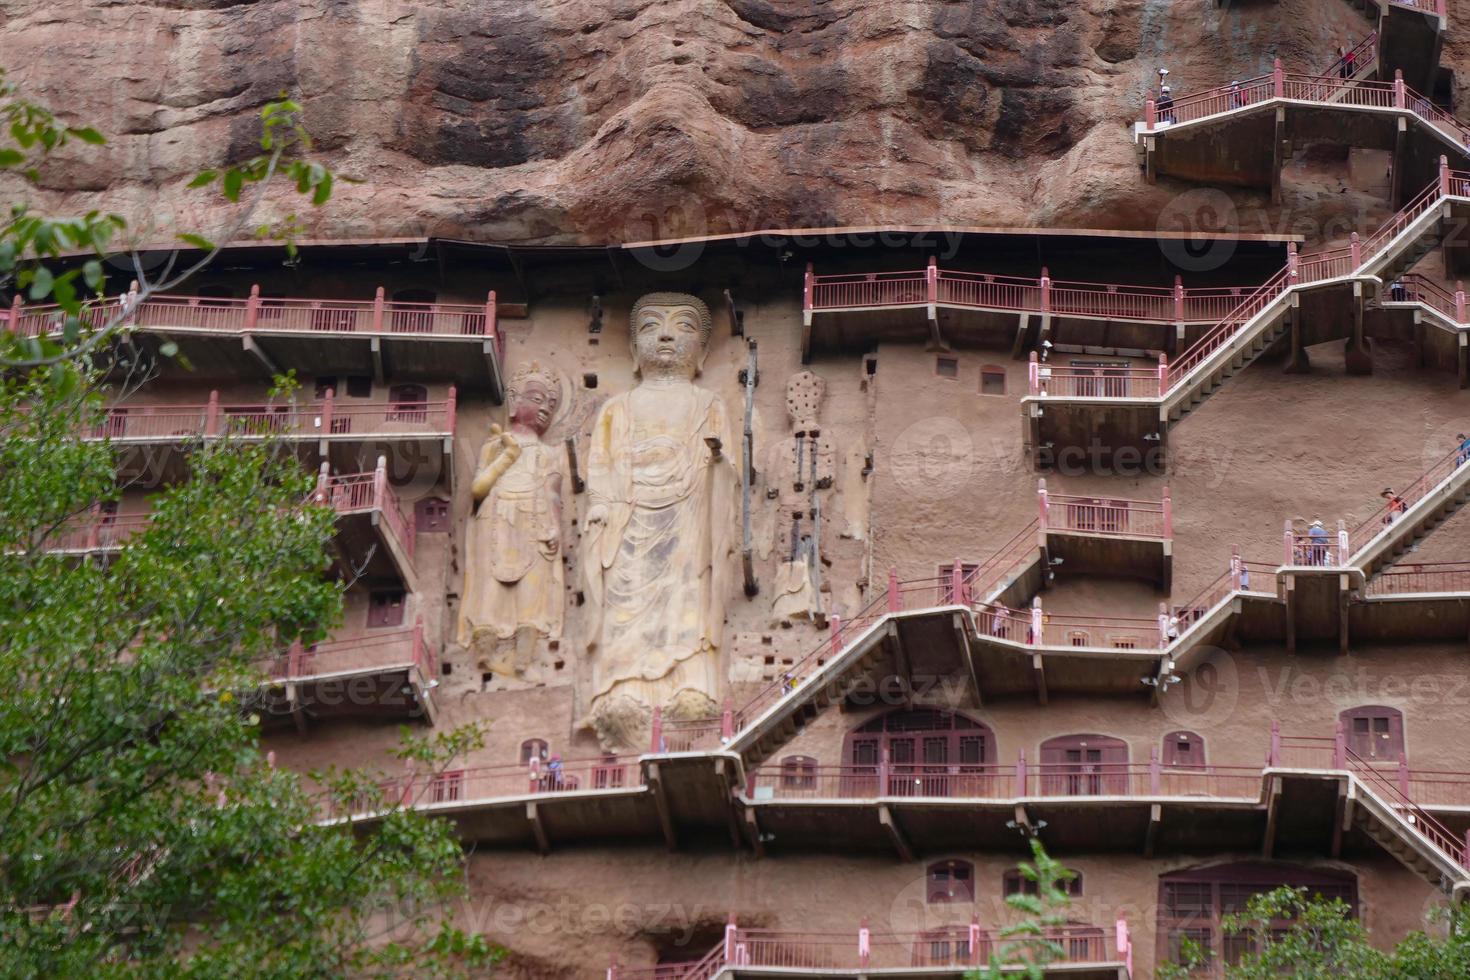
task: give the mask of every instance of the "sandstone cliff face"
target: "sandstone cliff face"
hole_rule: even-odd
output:
[[[1324,67],[1338,44],[1364,37],[1371,25],[1342,0],[1292,0],[1220,10],[1206,0],[619,0],[453,0],[436,4],[381,0],[157,0],[153,2],[0,0],[0,60],[30,92],[109,133],[107,152],[66,160],[50,170],[44,205],[62,210],[103,204],[163,233],[180,220],[198,226],[221,215],[183,185],[193,172],[249,150],[260,104],[286,89],[306,100],[309,125],[330,163],[358,180],[312,220],[315,235],[361,239],[430,235],[508,242],[624,242],[776,227],[893,224],[1152,228],[1184,185],[1148,187],[1140,177],[1129,130],[1159,64],[1168,66],[1178,95],[1268,70],[1273,54],[1302,71]],[[1243,191],[1234,197],[1246,231],[1262,231],[1263,196]],[[1462,48],[1449,45],[1445,63],[1453,65]]]

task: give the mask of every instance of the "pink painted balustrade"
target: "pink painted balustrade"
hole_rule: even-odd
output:
[[[906,272],[815,275],[808,271],[804,291],[804,309],[815,312],[894,307],[918,307],[934,303],[955,307],[1168,323],[1185,322],[1212,322],[1236,306],[1245,290],[1241,287],[1184,288],[1177,278],[1174,286],[1145,286],[1052,280],[1045,271],[1037,278],[944,270],[931,266],[926,269]]]
[[[1405,511],[1412,508],[1452,476],[1456,476],[1460,467],[1469,465],[1457,446],[1441,457],[1409,484],[1395,491],[1403,501]],[[1367,518],[1350,531],[1348,537],[1349,553],[1354,555],[1380,534],[1388,530],[1393,522],[1403,519],[1405,513],[1392,513],[1390,503],[1386,501]]]
[[[1164,488],[1162,499],[1157,501],[1112,497],[1088,497],[1048,492],[1044,479],[1039,482],[1040,520],[1043,531],[1070,532],[1089,535],[1145,537],[1164,539],[1172,537],[1172,506],[1168,488]]]
[[[1367,584],[1366,594],[1374,596],[1454,592],[1459,593],[1470,592],[1470,562],[1456,562],[1424,563],[1397,563],[1378,575]]]
[[[88,303],[79,318],[93,330],[115,322],[131,328],[234,334],[266,334],[297,333],[319,335],[348,334],[417,334],[444,337],[487,337],[495,340],[498,353],[503,356],[503,339],[497,331],[496,294],[492,290],[483,304],[423,303],[388,301],[381,286],[372,300],[355,300],[261,297],[259,285],[252,286],[249,297],[242,299],[156,294],[140,301],[135,286],[129,293]],[[7,314],[0,315],[0,324],[27,338],[60,332],[66,315],[55,305],[23,306],[18,296]]]
[[[411,560],[414,554],[416,535],[397,495],[388,480],[385,457],[380,457],[374,472],[331,476],[327,474],[328,464],[324,463],[318,485],[311,498],[315,503],[331,507],[340,516],[376,512],[382,515],[382,525],[397,543],[404,554]]]
[[[262,664],[273,681],[299,681],[328,676],[402,668],[416,668],[423,683],[437,676],[437,658],[427,646],[421,616],[412,627],[388,631],[378,631],[354,637],[326,640],[308,647],[294,642],[286,654]]]
[[[87,439],[105,439],[116,442],[172,441],[228,435],[243,438],[319,438],[454,433],[456,423],[458,391],[451,385],[446,400],[365,402],[338,399],[330,389],[320,401],[274,405],[231,405],[222,401],[218,392],[211,392],[208,403],[192,405],[155,405],[131,403],[110,407],[105,418],[82,435]]]
[[[976,920],[919,931],[894,932],[871,929],[865,920],[855,931],[841,932],[740,928],[732,918],[724,939],[703,958],[693,963],[631,969],[612,964],[606,974],[608,980],[708,980],[723,969],[745,967],[769,970],[795,970],[819,976],[822,970],[851,972],[866,971],[878,976],[887,971],[907,973],[917,968],[963,970],[985,964],[995,948],[1009,941],[997,930],[986,929]],[[1131,972],[1132,944],[1126,921],[1120,916],[1109,929],[1082,924],[1047,927],[1038,938],[1054,945],[1060,964],[1124,963]]]

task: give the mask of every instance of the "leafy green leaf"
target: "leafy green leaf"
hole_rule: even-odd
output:
[[[218,175],[217,171],[210,169],[201,172],[192,179],[187,186],[192,189],[205,186],[217,179]]]
[[[243,174],[238,168],[231,168],[225,172],[223,180],[223,192],[225,197],[232,202],[238,202],[243,180]]]
[[[186,233],[179,236],[181,240],[194,247],[203,251],[213,251],[215,247],[214,243],[204,237],[194,234]]]
[[[54,280],[51,272],[44,266],[38,266],[34,271],[30,281],[29,298],[33,301],[43,300],[51,295]]]

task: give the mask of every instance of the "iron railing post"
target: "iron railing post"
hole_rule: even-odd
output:
[[[1273,92],[1273,97],[1279,99],[1285,97],[1284,84],[1284,74],[1281,59],[1278,57],[1274,59],[1272,76]]]
[[[245,320],[244,327],[246,331],[252,330],[257,326],[261,304],[260,289],[259,284],[253,284],[246,305]]]

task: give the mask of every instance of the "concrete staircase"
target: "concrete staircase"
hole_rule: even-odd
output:
[[[1190,414],[1230,378],[1253,362],[1287,333],[1286,315],[1291,306],[1289,293],[1284,293],[1282,298],[1272,303],[1245,326],[1226,349],[1229,355],[1207,359],[1208,366],[1190,375],[1166,394],[1162,414],[1168,422],[1177,421]]]
[[[1354,534],[1373,534],[1356,547],[1349,563],[1360,569],[1366,581],[1386,570],[1420,541],[1470,500],[1470,464],[1456,465],[1456,453],[1452,452],[1422,476],[1406,493],[1422,492],[1417,500],[1412,500],[1405,513],[1376,532],[1371,522],[1382,519],[1376,514]]]

